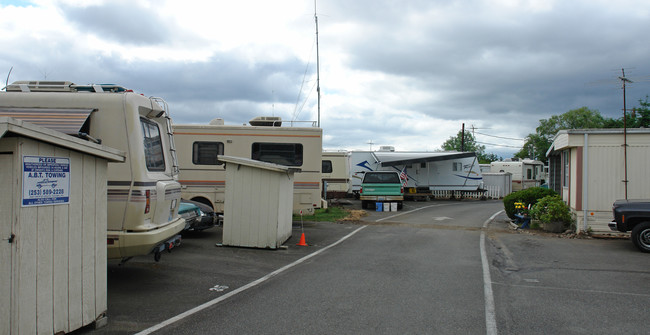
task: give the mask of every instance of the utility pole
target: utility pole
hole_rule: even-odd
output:
[[[317,81],[316,85],[317,95],[317,102],[318,106],[317,108],[318,116],[318,120],[317,125],[320,129],[320,118],[321,120],[320,111],[320,107],[321,103],[320,101],[321,97],[319,69],[320,68],[319,61],[319,53],[318,22],[316,6],[316,0],[314,0],[315,13],[314,14],[316,30],[316,53],[317,75]]]
[[[626,107],[626,83],[632,83],[634,82],[627,78],[625,76],[624,68],[621,68],[622,76],[618,77],[622,82],[623,96],[623,111],[624,133],[624,145],[623,143],[624,151],[624,180],[623,180],[625,192],[625,199],[628,200],[628,187],[627,164],[627,126],[626,121],[627,117],[626,116],[627,112]]]
[[[461,144],[461,152],[464,152],[465,150],[465,125],[466,124],[462,123],[462,127]]]

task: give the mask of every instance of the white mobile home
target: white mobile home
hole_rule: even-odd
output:
[[[327,152],[322,152],[322,172],[323,192],[326,193],[326,198],[342,198],[347,196],[347,194],[351,192],[350,171],[350,152],[333,151]]]
[[[513,192],[527,188],[541,186],[544,175],[544,163],[536,160],[525,159],[520,161],[495,161],[490,164],[490,171],[495,173],[504,172],[512,173],[512,190]]]
[[[93,142],[102,144],[126,152],[125,163],[108,163],[108,211],[107,230],[108,258],[127,259],[133,256],[153,253],[157,260],[161,251],[170,249],[181,236],[177,234],[185,227],[185,221],[178,216],[181,185],[177,182],[177,166],[169,117],[165,102],[159,98],[149,98],[116,85],[76,85],[70,82],[19,81],[9,85],[4,93],[0,93],[0,115],[19,119]]]
[[[321,208],[322,129],[315,127],[282,127],[280,118],[274,117],[259,117],[250,121],[250,126],[242,126],[224,125],[221,119],[213,120],[209,125],[174,125],[174,135],[177,144],[180,169],[179,181],[182,185],[182,197],[210,205],[217,213],[223,213],[225,189],[225,168],[223,162],[219,161],[218,156],[223,155],[252,159],[302,169],[295,174],[293,212],[313,213],[315,208]]]
[[[431,191],[476,191],[482,187],[482,177],[476,154],[472,152],[406,152],[384,151],[351,151],[351,170],[352,192],[358,193],[364,173],[368,171],[395,171],[404,172],[407,177],[407,187],[418,188],[425,188]]]
[[[604,129],[587,129],[563,130],[557,133],[547,154],[549,161],[549,186],[558,192],[569,206],[577,219],[577,231],[585,231],[590,229],[594,231],[611,232],[607,225],[612,219],[612,204],[619,199],[650,199],[650,170],[648,166],[650,159],[650,129],[638,129]]]

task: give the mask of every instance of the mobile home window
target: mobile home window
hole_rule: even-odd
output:
[[[426,162],[422,162],[420,165],[420,168],[424,168],[423,169],[427,167],[427,163]]]
[[[533,179],[532,176],[532,169],[528,168],[527,171],[527,179]]]
[[[143,133],[144,149],[146,165],[149,171],[165,171],[165,163],[162,142],[159,128],[157,124],[151,121],[144,119],[140,119]]]
[[[333,172],[332,163],[330,160],[323,160],[322,163],[322,173],[331,173]]]
[[[568,188],[569,184],[569,178],[570,164],[569,166],[570,159],[570,155],[568,150],[566,150],[562,152],[563,158],[564,167],[563,168],[563,186]]]
[[[252,159],[267,162],[289,166],[301,166],[303,162],[303,148],[302,144],[294,143],[253,143],[252,148],[252,153],[251,155]]]
[[[223,155],[224,151],[224,146],[223,142],[194,142],[192,152],[192,160],[193,164],[198,165],[222,165],[223,163],[218,160],[218,155]]]

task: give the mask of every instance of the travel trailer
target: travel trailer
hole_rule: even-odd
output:
[[[153,253],[156,261],[160,259],[160,251],[169,250],[180,242],[179,232],[185,227],[185,221],[178,216],[181,186],[177,180],[178,165],[176,160],[170,120],[166,103],[160,98],[149,98],[117,85],[76,85],[68,81],[18,81],[6,87],[6,92],[0,93],[0,116],[8,116],[55,130],[123,151],[126,155],[125,163],[108,163],[107,212],[107,258],[127,260],[131,257]]]
[[[378,151],[351,151],[351,172],[352,192],[356,195],[359,191],[364,173],[368,171],[396,171],[403,172],[407,176],[405,188],[426,189],[433,191],[476,191],[482,188],[482,177],[476,154],[472,152],[399,152],[389,147],[383,147]]]
[[[344,198],[351,192],[350,171],[350,152],[334,151],[324,152],[322,154],[322,178],[323,186],[324,198],[328,199],[335,198]]]
[[[491,163],[491,172],[508,172],[512,174],[512,190],[513,192],[532,187],[536,187],[539,186],[545,182],[544,176],[547,175],[547,170],[545,167],[543,162],[529,159],[525,159],[520,161],[514,161],[510,160],[502,161],[496,161]]]
[[[174,125],[174,135],[177,144],[180,169],[179,181],[182,185],[182,198],[204,203],[211,206],[218,213],[223,213],[226,176],[224,164],[218,158],[219,154],[252,159],[302,169],[295,174],[293,213],[311,214],[316,209],[321,207],[321,185],[322,129],[315,127],[281,127],[282,121],[279,117],[257,117],[250,121],[250,126],[242,125],[225,125],[222,119],[215,119],[207,125],[184,124]]]

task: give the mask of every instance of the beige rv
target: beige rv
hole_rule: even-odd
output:
[[[108,163],[108,201],[107,236],[108,258],[126,260],[134,256],[152,253],[157,261],[161,251],[168,250],[180,242],[179,232],[185,227],[185,221],[178,216],[180,197],[180,185],[177,180],[178,165],[176,161],[170,120],[164,100],[157,98],[149,98],[115,85],[78,85],[65,81],[20,81],[7,86],[6,92],[0,93],[0,116],[9,116],[124,151],[126,155],[125,163]],[[91,193],[83,197],[94,197]]]
[[[350,169],[350,152],[334,151],[324,151],[322,154],[322,177],[324,193],[327,193],[323,196],[328,199],[335,198],[344,198],[351,192]]]
[[[174,137],[177,143],[180,172],[179,180],[182,185],[182,197],[210,205],[218,213],[223,213],[225,182],[226,176],[223,162],[219,161],[218,156],[223,155],[246,158],[298,168],[302,171],[295,174],[293,211],[298,214],[301,210],[305,216],[321,206],[321,175],[322,129],[315,127],[291,127],[281,126],[282,121],[277,117],[258,117],[250,121],[250,126],[241,126],[225,125],[221,119],[215,119],[207,125],[174,125]]]

